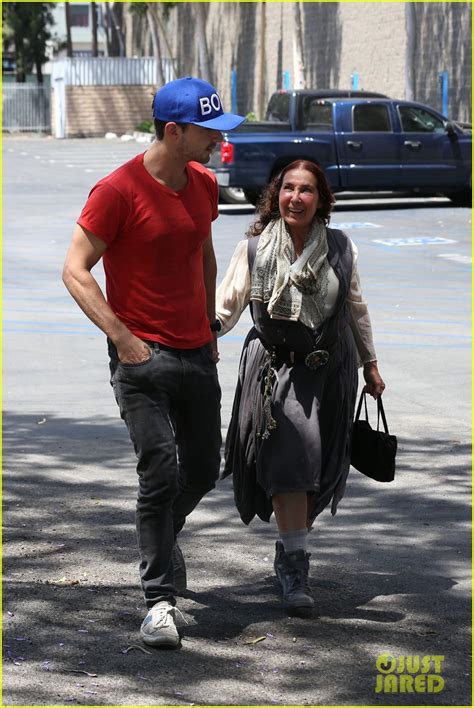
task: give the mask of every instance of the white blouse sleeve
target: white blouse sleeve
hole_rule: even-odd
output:
[[[377,360],[373,339],[371,323],[367,305],[363,298],[357,266],[358,250],[356,246],[351,240],[353,252],[353,266],[349,293],[347,299],[350,317],[350,324],[355,340],[361,364]]]
[[[243,240],[238,243],[229,265],[226,273],[216,292],[216,316],[222,324],[222,328],[219,334],[220,337],[230,331],[237,323],[242,313],[249,303],[251,284],[250,275],[248,266],[247,245],[247,240]]]

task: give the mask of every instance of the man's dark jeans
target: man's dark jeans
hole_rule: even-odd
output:
[[[111,381],[122,418],[126,422],[138,459],[137,469],[139,482],[136,516],[137,535],[140,554],[140,574],[147,608],[164,599],[175,604],[176,590],[174,586],[171,556],[176,535],[184,525],[186,517],[195,507],[203,496],[214,487],[219,473],[221,440],[220,407],[221,393],[216,370],[209,345],[191,350],[177,350],[150,343],[151,358],[142,363],[129,365],[119,362],[114,345],[109,341]]]

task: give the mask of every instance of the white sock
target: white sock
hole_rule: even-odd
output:
[[[307,540],[308,532],[306,528],[298,530],[289,532],[280,533],[280,538],[283,544],[285,552],[290,552],[295,551],[301,549],[306,552],[307,548]]]

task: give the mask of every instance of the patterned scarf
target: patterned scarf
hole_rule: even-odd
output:
[[[269,223],[260,236],[251,278],[252,283],[250,299],[266,303],[269,316],[274,319],[300,321],[307,326],[316,329],[325,319],[324,306],[328,288],[328,272],[330,267],[327,258],[328,249],[325,224],[320,219],[316,218],[301,254],[297,259],[293,242],[283,219],[279,219]]]

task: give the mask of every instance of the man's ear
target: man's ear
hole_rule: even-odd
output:
[[[181,127],[174,122],[167,122],[164,129],[165,136],[174,140],[175,140],[181,135],[182,131]]]

